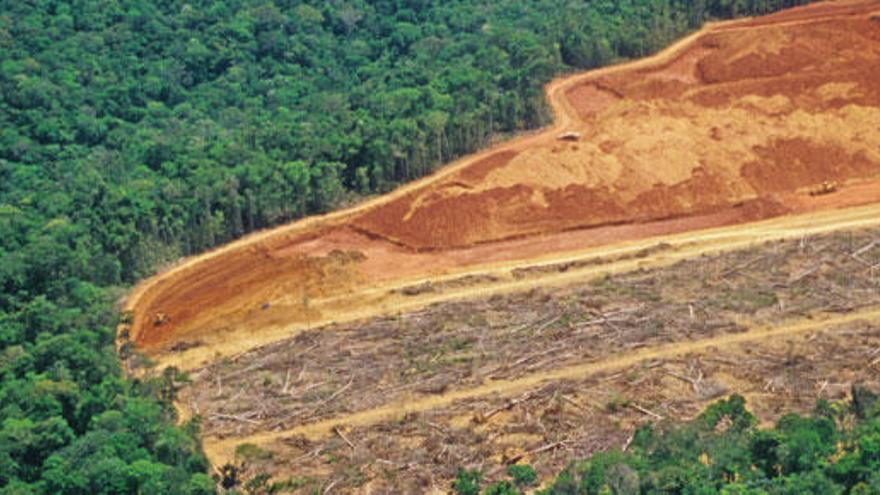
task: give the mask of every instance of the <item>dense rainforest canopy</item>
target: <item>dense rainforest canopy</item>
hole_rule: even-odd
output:
[[[181,377],[173,373],[138,381],[122,379],[113,346],[114,302],[129,284],[179,256],[198,252],[253,230],[335,207],[428,173],[439,164],[476,149],[504,134],[540,126],[548,119],[540,86],[556,74],[647,54],[709,19],[761,13],[805,2],[794,0],[533,0],[397,0],[228,0],[224,1],[134,0],[0,0],[0,346],[0,493],[211,493],[215,488],[197,444],[197,423],[175,428],[170,400]]]

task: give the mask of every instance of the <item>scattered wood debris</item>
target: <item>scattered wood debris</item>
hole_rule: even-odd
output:
[[[285,429],[327,419],[369,410],[387,403],[474,388],[494,380],[509,380],[648,347],[739,332],[747,326],[769,325],[819,312],[848,312],[880,303],[876,270],[880,265],[880,231],[835,234],[776,242],[750,249],[680,262],[670,267],[586,281],[568,288],[540,290],[435,305],[412,313],[314,329],[229,360],[216,362],[191,374],[193,383],[181,396],[204,416],[203,430],[208,437],[225,437]],[[609,374],[543,383],[513,397],[483,396],[368,426],[338,427],[322,439],[291,438],[266,446],[278,454],[259,465],[271,473],[315,474],[334,490],[345,491],[367,479],[377,491],[390,486],[413,493],[454,476],[456,468],[481,466],[491,479],[501,477],[507,463],[528,462],[544,475],[556,473],[572,459],[586,457],[596,450],[629,445],[637,425],[692,418],[709,402],[732,390],[744,394],[759,417],[771,420],[786,410],[809,410],[818,397],[843,398],[854,380],[877,381],[880,376],[880,328],[858,322],[838,329],[754,346],[736,346],[676,359],[658,359]],[[566,270],[562,265],[542,269]]]

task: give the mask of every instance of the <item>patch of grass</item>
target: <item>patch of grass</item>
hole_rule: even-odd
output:
[[[250,443],[244,443],[237,446],[235,450],[235,457],[247,462],[262,461],[268,460],[273,457],[273,453],[265,450],[254,444]]]
[[[274,383],[274,377],[272,373],[270,372],[264,372],[262,375],[262,383],[263,387],[269,387],[273,385]]]
[[[616,392],[612,392],[608,400],[605,405],[605,409],[610,413],[614,414],[624,409],[629,405],[630,401]]]
[[[778,298],[775,292],[768,288],[738,287],[725,291],[720,295],[708,301],[710,305],[717,307],[724,310],[749,313],[778,304]]]
[[[448,342],[447,347],[452,351],[461,351],[469,348],[472,342],[468,339],[464,337],[454,337]]]
[[[662,300],[661,285],[655,283],[650,279],[644,279],[634,280],[630,277],[622,283],[618,279],[610,274],[604,276],[593,280],[589,283],[598,293],[613,298],[627,298],[647,302],[658,302]]]

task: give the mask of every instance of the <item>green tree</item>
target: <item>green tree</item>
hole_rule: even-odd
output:
[[[452,485],[453,490],[459,495],[479,495],[480,491],[480,485],[482,477],[481,473],[477,470],[467,470],[459,467],[456,478]]]

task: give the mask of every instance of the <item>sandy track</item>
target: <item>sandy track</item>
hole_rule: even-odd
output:
[[[652,359],[671,358],[689,354],[698,354],[717,348],[746,343],[758,343],[766,340],[812,332],[829,331],[838,326],[856,322],[875,322],[880,320],[880,307],[841,315],[819,315],[781,325],[755,327],[745,332],[728,334],[696,341],[682,342],[627,353],[596,362],[586,363],[529,375],[518,379],[494,381],[478,387],[415,400],[410,400],[387,404],[377,408],[304,425],[285,431],[265,432],[243,437],[232,437],[221,440],[212,439],[205,444],[206,451],[212,461],[232,459],[235,447],[243,443],[264,444],[280,439],[297,435],[316,438],[330,434],[336,426],[357,426],[385,422],[411,414],[445,406],[457,401],[490,395],[514,396],[546,382],[586,377],[590,375],[623,369]]]

